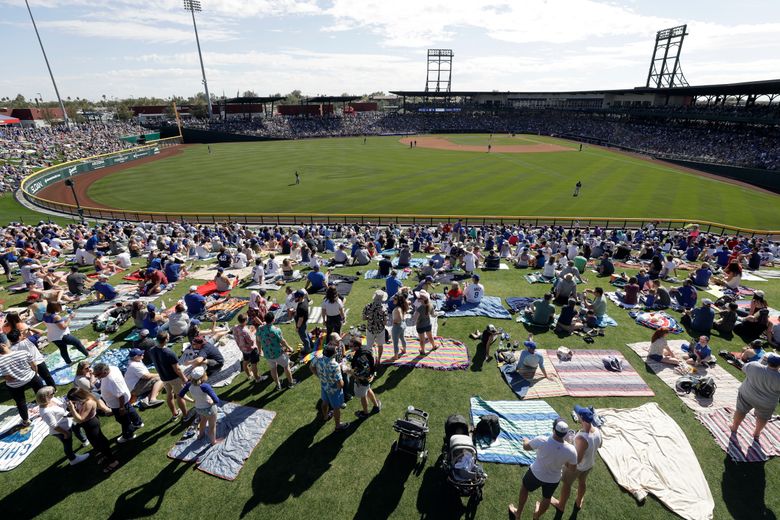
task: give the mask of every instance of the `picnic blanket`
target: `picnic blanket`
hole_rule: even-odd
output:
[[[58,350],[46,356],[45,362],[56,385],[59,386],[71,384],[75,379],[76,364],[69,365],[65,363],[59,350]],[[95,342],[88,346],[89,355],[86,359],[92,363],[104,352],[110,347],[113,342],[109,341]],[[85,358],[83,354],[72,347],[68,345],[68,354],[72,361],[79,361]]]
[[[123,374],[125,373],[130,362],[129,349],[127,348],[121,348],[119,349],[112,349],[104,351],[100,356],[95,359],[95,363],[99,362],[118,367]]]
[[[613,327],[618,327],[618,322],[608,315],[606,314],[600,317],[597,317],[596,324],[597,327],[602,328],[610,326]]]
[[[115,307],[117,302],[123,302],[124,298],[118,298],[108,301],[94,301],[76,308],[72,313],[69,327],[71,331],[76,331],[91,325],[94,318]]]
[[[714,500],[698,460],[685,435],[676,422],[661,409],[657,403],[652,402],[633,409],[599,409],[598,413],[605,421],[601,428],[603,444],[598,451],[618,484],[641,502],[650,494],[654,495],[669,509],[683,518],[691,520],[704,520],[713,518]]]
[[[697,371],[695,375],[702,376],[706,375],[714,377],[717,387],[715,394],[709,399],[696,396],[693,392],[689,394],[676,394],[688,407],[695,411],[709,411],[717,408],[735,406],[740,382],[730,373],[718,365],[708,367],[696,367]],[[675,370],[675,366],[662,363],[647,359],[650,343],[645,342],[627,344],[631,349],[639,355],[656,375],[674,391],[676,381],[682,376]],[[681,345],[686,342],[679,340],[673,340],[668,342],[670,348],[676,355],[682,359]]]
[[[762,269],[757,271],[762,279],[780,279],[780,270],[766,270]],[[743,270],[743,278],[745,272]]]
[[[724,407],[708,412],[697,412],[696,417],[710,432],[714,437],[717,444],[736,462],[763,462],[774,456],[780,456],[780,420],[776,418],[768,423],[762,432],[759,442],[754,441],[753,434],[755,423],[755,414],[751,411],[745,418],[736,434],[732,434],[731,429],[734,407]]]
[[[559,378],[554,365],[546,364],[545,368],[550,377],[544,378],[540,370],[528,368],[517,372],[515,362],[498,366],[502,376],[514,393],[521,399],[538,399],[550,397],[554,397],[566,395],[566,391]],[[536,351],[544,356],[547,355],[545,350],[539,349]]]
[[[465,302],[459,307],[454,310],[444,311],[444,316],[449,318],[458,317],[465,317],[482,316],[497,319],[511,319],[511,314],[502,306],[500,297],[490,296],[483,296],[481,301],[477,304]],[[435,300],[434,304],[437,310],[441,310],[443,305],[442,300]]]
[[[527,273],[524,277],[529,284],[541,283],[546,284],[552,284],[556,278],[552,277],[550,278],[545,277],[540,273]]]
[[[221,300],[208,305],[206,311],[198,319],[205,319],[205,321],[211,321],[226,322],[232,320],[249,302],[248,298],[233,297]]]
[[[224,441],[212,447],[207,438],[198,439],[196,435],[177,441],[167,454],[169,458],[196,463],[198,469],[213,476],[228,480],[235,480],[244,464],[271,424],[277,412],[275,412],[229,402],[223,402],[218,406],[217,437]]]
[[[201,280],[212,280],[217,273],[217,266],[205,266],[191,272],[189,278]],[[255,266],[249,266],[247,267],[238,269],[236,268],[228,268],[224,269],[224,274],[229,277],[233,278],[237,278],[240,280],[250,276],[254,267]]]
[[[605,293],[609,300],[619,307],[627,309],[641,308],[645,307],[644,306],[641,301],[636,304],[629,304],[625,303],[621,297],[615,292],[609,292]]]
[[[409,262],[409,266],[407,267],[413,268],[417,268],[421,267],[427,263],[427,260],[423,258],[412,258]],[[398,267],[398,258],[394,258],[392,261],[392,267]]]
[[[483,446],[477,443],[477,459],[484,462],[531,465],[536,459],[536,452],[523,450],[523,441],[541,435],[546,435],[550,433],[552,421],[558,417],[558,413],[545,401],[522,402],[514,401],[486,401],[477,396],[470,398],[470,409],[471,421],[473,425],[478,424],[480,417],[485,415],[492,414],[498,416],[501,429],[499,436],[490,446]]]
[[[18,413],[16,406],[0,405],[0,436],[21,424],[22,420]],[[38,417],[39,413],[38,405],[34,401],[29,403],[28,404],[28,413],[30,420]]]
[[[359,279],[358,276],[334,274],[330,274],[328,278],[328,284],[334,284],[340,297],[344,297],[350,294],[353,283]],[[325,286],[318,291],[312,292],[310,290],[310,294],[323,294],[327,291]]]
[[[679,334],[685,331],[683,328],[674,317],[663,311],[655,311],[651,312],[643,312],[637,313],[635,317],[636,323],[655,330],[662,328],[667,328],[672,334]]]
[[[759,282],[764,282],[768,281],[766,279],[762,277],[764,275],[763,271],[761,274],[762,276],[759,276],[755,274],[748,271],[743,271],[742,276],[742,280],[746,281]]]
[[[500,262],[498,268],[489,268],[484,266],[480,269],[483,271],[488,271],[505,270],[509,270],[509,266],[502,262]]]
[[[212,280],[197,287],[197,292],[203,296],[209,296],[213,294],[216,294],[221,297],[227,296],[231,291],[217,292],[216,287],[216,282]],[[234,287],[236,286],[238,281],[236,278],[231,281],[231,286]]]
[[[436,337],[437,350],[431,351],[430,343],[426,343],[426,353],[424,357],[419,354],[419,341],[415,339],[407,339],[407,353],[394,361],[389,360],[394,355],[392,343],[384,345],[381,363],[415,368],[426,368],[445,371],[458,370],[465,370],[470,364],[467,347],[461,342],[455,339]],[[374,356],[378,353],[374,347]]]
[[[618,350],[581,350],[577,349],[570,361],[560,361],[555,350],[547,350],[543,352],[547,355],[548,362],[546,366],[553,365],[567,394],[574,397],[618,396],[630,397],[649,396],[654,396],[654,393],[637,372]],[[613,356],[620,360],[623,368],[621,372],[606,370],[602,358]]]
[[[516,313],[521,311],[528,307],[536,301],[540,299],[536,297],[507,297],[505,300],[511,311]]]
[[[217,344],[224,361],[222,369],[209,377],[208,382],[212,387],[217,388],[229,385],[241,370],[242,354],[236,343],[232,338],[229,337]],[[198,356],[191,347],[186,347],[179,359],[180,364],[184,364],[194,359]],[[194,367],[190,366],[183,367],[184,373],[187,377]]]
[[[38,417],[31,419],[30,427],[8,430],[0,435],[0,471],[10,471],[17,467],[40,445],[43,440],[49,433],[49,427]],[[4,414],[6,408],[12,408],[15,415],[17,412],[15,407],[7,407],[3,405],[0,408],[0,413]]]
[[[139,270],[124,276],[123,278],[124,280],[133,281],[143,281],[144,279],[142,272]]]
[[[741,285],[735,290],[717,285],[711,285],[703,289],[703,290],[716,298],[720,298],[726,295],[730,295],[736,298],[743,298],[748,297],[752,298],[755,292],[754,289]]]
[[[364,275],[364,279],[386,279],[388,276],[379,276],[379,270],[367,270]],[[397,272],[397,279],[404,280],[408,278],[409,272],[405,270],[400,270],[402,271]]]
[[[551,323],[547,325],[538,324],[532,321],[532,314],[523,312],[520,312],[518,316],[515,321],[519,323],[522,323],[530,327],[541,329],[548,329],[552,326],[557,322],[559,316],[557,314],[553,316],[553,319]]]

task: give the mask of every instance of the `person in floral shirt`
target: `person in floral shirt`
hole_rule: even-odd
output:
[[[335,421],[335,430],[340,431],[344,430],[350,426],[348,422],[341,423],[341,409],[344,404],[344,394],[343,390],[344,384],[341,368],[336,360],[336,349],[330,344],[323,347],[322,356],[315,358],[311,364],[311,371],[320,379],[321,387],[321,412],[323,420],[327,420],[332,416]]]
[[[377,290],[374,294],[373,301],[364,307],[363,314],[363,318],[366,322],[366,347],[371,350],[376,343],[377,349],[377,361],[381,361],[385,339],[385,335],[387,319],[387,311],[384,302],[387,298],[387,293],[381,290]]]
[[[248,378],[252,379],[256,382],[260,382],[268,378],[265,376],[258,376],[257,365],[259,362],[260,355],[253,335],[250,331],[247,325],[248,319],[247,315],[239,314],[237,317],[238,322],[233,328],[231,332],[237,345],[243,356],[242,363],[242,369],[246,374]]]
[[[265,315],[265,324],[257,329],[257,340],[268,363],[272,378],[276,384],[276,389],[281,390],[281,385],[278,372],[277,367],[281,366],[284,370],[288,383],[289,388],[294,387],[297,382],[293,379],[289,366],[289,359],[286,353],[292,350],[283,338],[280,328],[273,326],[274,316],[273,312]]]

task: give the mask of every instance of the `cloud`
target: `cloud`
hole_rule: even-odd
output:
[[[178,29],[166,26],[127,21],[119,21],[77,20],[70,19],[64,20],[38,22],[39,27],[55,29],[71,34],[75,34],[81,37],[93,37],[123,40],[135,40],[153,43],[175,43],[194,40],[194,34],[192,29]],[[222,29],[199,29],[200,38],[213,41],[225,41],[237,37],[235,32]]]

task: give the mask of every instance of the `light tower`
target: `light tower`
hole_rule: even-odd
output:
[[[208,105],[208,113],[209,119],[212,119],[213,113],[212,104],[208,88],[201,50],[194,11],[202,11],[200,0],[184,0],[184,8],[191,13],[200,63],[202,74],[202,80]]]
[[[689,86],[680,66],[680,56],[684,39],[687,34],[687,24],[667,29],[657,31],[655,47],[648,74],[646,87],[663,88],[670,88],[684,86]]]
[[[427,58],[427,72],[425,92],[451,92],[452,61],[455,53],[450,49],[428,49]]]

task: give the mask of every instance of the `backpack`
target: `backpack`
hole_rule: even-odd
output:
[[[488,414],[481,417],[479,422],[476,426],[475,431],[475,440],[482,446],[488,446],[494,442],[501,433],[501,429],[498,416],[492,414]]]
[[[622,364],[620,360],[615,356],[607,356],[602,359],[604,366],[608,371],[617,372],[622,372]]]
[[[365,351],[361,348],[355,355],[351,363],[355,379],[362,384],[369,382],[373,373],[373,365],[374,365],[371,352]]]
[[[697,380],[693,386],[693,390],[697,396],[704,398],[710,398],[714,395],[716,388],[716,383],[714,379],[710,376],[702,376],[704,377],[697,378]]]
[[[448,417],[445,422],[445,429],[446,445],[449,445],[449,439],[454,435],[469,435],[469,422],[461,415],[455,414]]]
[[[569,348],[562,346],[557,349],[557,356],[559,360],[564,361],[568,361],[572,359],[573,353]]]

